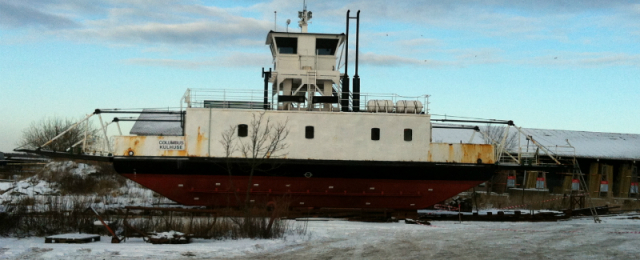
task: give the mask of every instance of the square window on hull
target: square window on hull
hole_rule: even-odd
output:
[[[313,139],[314,137],[314,127],[312,126],[306,126],[305,129],[305,138],[308,139]]]
[[[404,141],[412,141],[412,129],[404,129]]]
[[[238,136],[241,137],[247,137],[248,135],[248,125],[244,124],[239,124],[238,127]]]
[[[371,131],[371,140],[376,140],[374,141],[380,140],[380,129],[378,128],[372,128]]]

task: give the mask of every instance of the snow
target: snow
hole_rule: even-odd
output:
[[[84,203],[86,208],[90,206],[96,209],[107,209],[122,208],[125,206],[151,206],[159,204],[174,204],[174,202],[160,196],[154,196],[154,192],[145,188],[130,180],[126,179],[126,184],[113,192],[116,196],[108,195],[102,196],[94,195],[61,195],[56,185],[40,179],[39,175],[37,175],[15,182],[0,182],[0,212],[4,211],[4,206],[8,204],[15,204],[22,199],[28,197],[36,199],[36,210],[40,210],[40,206],[44,205],[47,200],[51,198],[59,199],[65,205],[60,205],[67,208],[73,208],[73,203]],[[95,166],[71,161],[55,161],[49,163],[44,167],[42,175],[66,171],[76,175],[88,175],[98,171]]]
[[[13,187],[13,182],[10,182],[0,181],[0,194],[1,194],[5,191]]]
[[[0,259],[132,259],[136,258],[153,259],[351,259],[526,259],[535,258],[572,259],[636,259],[640,251],[637,241],[640,236],[640,221],[635,214],[602,217],[602,223],[596,224],[588,217],[556,222],[467,222],[435,221],[431,226],[419,225],[409,225],[402,223],[374,223],[339,221],[328,221],[296,222],[297,225],[307,225],[307,235],[290,234],[283,239],[261,240],[212,240],[194,239],[191,244],[171,245],[154,245],[137,238],[118,244],[111,244],[109,237],[104,237],[98,242],[83,244],[45,244],[44,239],[35,237],[26,239],[0,238]]]
[[[96,226],[103,226],[103,223],[99,220],[97,220],[93,222],[93,225]],[[110,225],[111,223],[111,221],[104,221],[105,224]]]
[[[43,168],[46,173],[54,172],[55,173],[57,172],[68,171],[75,175],[80,175],[82,176],[97,172],[98,170],[94,166],[82,163],[77,163],[73,161],[64,161],[60,162],[50,162]]]
[[[151,235],[152,238],[160,239],[161,238],[172,239],[175,237],[180,237],[184,236],[184,233],[179,232],[175,231],[170,231],[168,232],[164,232],[158,233],[154,235]]]

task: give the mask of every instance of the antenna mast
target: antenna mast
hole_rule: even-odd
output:
[[[301,27],[301,32],[305,33],[307,32],[307,28],[308,22],[312,17],[312,13],[311,11],[307,11],[306,1],[303,1],[303,11],[299,11],[298,14],[299,19],[300,17],[300,21],[298,22],[300,29]]]

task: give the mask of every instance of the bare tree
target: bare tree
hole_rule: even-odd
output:
[[[238,145],[236,141],[236,136],[237,126],[232,124],[227,130],[222,133],[222,137],[219,141],[223,148],[225,152],[225,168],[229,176],[230,177],[233,175],[233,165],[230,159],[233,154],[238,150]],[[229,179],[229,184],[232,189],[235,190],[235,186],[231,177]],[[235,197],[238,202],[240,201],[237,192],[234,192]]]
[[[497,145],[501,143],[504,138],[506,128],[511,126],[498,126],[489,124],[482,128],[484,135],[484,140],[486,144],[492,144]],[[512,151],[517,148],[518,138],[518,134],[514,132],[509,132],[504,145],[504,149],[508,151]]]
[[[271,119],[263,113],[253,113],[251,122],[248,126],[248,133],[246,137],[236,137],[237,126],[232,126],[222,134],[222,138],[220,141],[225,151],[225,155],[227,159],[227,172],[232,176],[232,165],[229,160],[235,152],[239,152],[241,156],[247,159],[243,165],[248,166],[249,175],[245,198],[245,205],[248,205],[253,176],[258,171],[270,171],[278,166],[270,163],[270,167],[262,167],[272,158],[284,157],[288,154],[283,152],[289,146],[285,141],[289,134],[287,126],[288,121],[273,123]]]
[[[502,151],[512,152],[517,149],[518,141],[518,134],[514,132],[505,132],[509,126],[498,126],[489,124],[482,128],[484,132],[484,139],[485,143],[494,145],[497,147],[504,141]],[[506,187],[506,172],[502,171],[499,171],[491,177],[491,179],[486,183],[487,187],[487,194],[490,195],[493,190],[502,193]],[[497,157],[501,155],[496,153],[496,161],[501,159]],[[495,185],[496,183],[501,184],[496,186]],[[505,134],[507,135],[505,139]]]
[[[277,216],[278,211],[274,209],[269,218],[264,215],[267,211],[261,214],[252,209],[249,202],[253,177],[257,171],[267,171],[272,170],[280,165],[268,161],[271,159],[286,156],[285,150],[289,146],[284,142],[289,133],[287,126],[287,121],[274,123],[264,112],[253,114],[251,122],[247,127],[247,136],[240,137],[235,133],[239,130],[239,126],[230,126],[227,130],[223,132],[220,142],[224,150],[226,159],[226,168],[230,177],[237,171],[248,170],[248,178],[243,207],[244,213],[244,217],[240,218],[231,218],[241,231],[245,233],[250,237],[258,237],[269,238],[277,235],[278,232],[274,232],[272,226],[282,226]],[[239,162],[233,158],[235,153],[240,155],[236,157],[245,158],[244,162]],[[237,202],[240,202],[238,194],[234,192]],[[229,183],[232,187],[234,183]]]
[[[78,121],[73,119],[56,117],[49,117],[36,122],[32,122],[29,127],[23,130],[22,140],[18,142],[19,147],[36,148],[41,146],[66,130]],[[85,138],[85,128],[87,128],[87,144],[92,146],[98,129],[89,123],[88,127],[84,123],[69,131],[57,139],[47,146],[47,149],[58,151],[64,151],[81,141]]]

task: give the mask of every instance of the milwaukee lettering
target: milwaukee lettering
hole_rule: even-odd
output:
[[[165,140],[160,140],[159,143],[159,149],[162,150],[184,150],[184,141],[182,140],[175,141]]]

